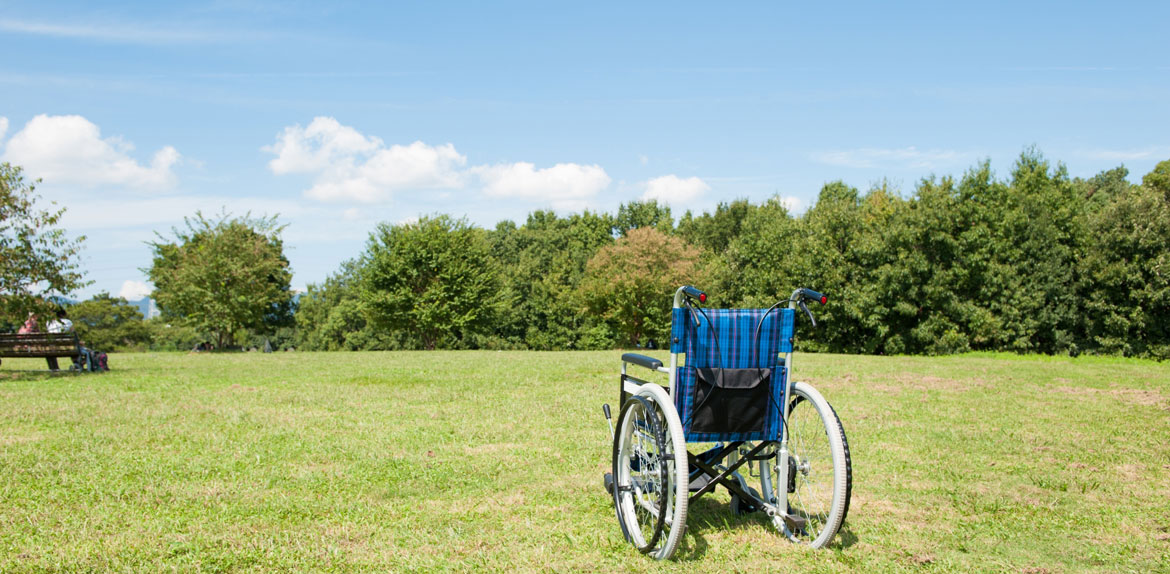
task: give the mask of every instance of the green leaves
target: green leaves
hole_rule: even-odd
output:
[[[179,319],[203,332],[212,334],[219,349],[233,344],[236,336],[249,329],[265,331],[290,321],[292,310],[291,273],[280,236],[282,229],[275,217],[252,218],[247,216],[233,218],[225,213],[215,220],[208,220],[199,212],[194,217],[186,219],[186,230],[174,229],[174,240],[167,241],[160,234],[159,241],[150,243],[154,256],[148,274],[155,287],[153,298],[165,317]]]
[[[631,230],[614,244],[603,248],[590,260],[579,290],[589,310],[605,320],[626,345],[646,344],[653,339],[661,348],[669,338],[671,297],[680,284],[704,284],[699,261],[699,251],[678,238],[666,235],[651,227],[639,227]]]
[[[49,298],[66,295],[89,284],[79,269],[81,247],[85,238],[69,239],[64,230],[56,227],[65,211],[64,207],[39,210],[34,185],[24,181],[21,168],[0,162],[0,321],[22,322],[29,311],[47,312],[53,305]]]
[[[420,340],[424,348],[432,349],[444,341],[456,340],[490,326],[491,311],[499,286],[494,265],[490,258],[490,248],[483,231],[472,227],[464,220],[440,215],[421,219],[416,223],[394,225],[381,224],[369,240],[360,275],[360,299],[375,326],[404,331]]]
[[[138,307],[130,304],[122,297],[112,297],[107,293],[100,293],[89,300],[78,303],[70,307],[69,314],[74,323],[74,328],[80,338],[89,348],[106,352],[134,350],[143,350],[151,341],[151,334]]]

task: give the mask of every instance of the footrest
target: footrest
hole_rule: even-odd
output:
[[[792,531],[802,531],[805,529],[807,522],[803,517],[789,514],[781,514],[781,517],[788,529]]]
[[[699,475],[692,479],[689,485],[689,492],[696,492],[704,488],[707,484],[711,482],[712,477],[704,473],[700,473]]]

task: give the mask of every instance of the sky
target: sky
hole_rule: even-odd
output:
[[[1004,179],[1022,150],[1033,146],[1080,178],[1124,164],[1134,182],[1170,155],[1170,2],[795,3],[469,2],[11,2],[0,0],[0,160],[23,167],[43,199],[67,208],[62,228],[85,237],[81,266],[92,284],[73,295],[85,298],[104,291],[136,300],[149,292],[150,241],[169,238],[194,213],[278,216],[297,289],[322,281],[346,260],[359,257],[377,224],[410,222],[426,214],[448,213],[489,229],[506,218],[521,224],[534,209],[615,211],[624,202],[653,198],[670,204],[676,216],[743,197],[758,203],[776,195],[799,213],[813,203],[822,184],[839,179],[864,191],[884,177],[908,197],[923,177],[960,174],[983,159]]]

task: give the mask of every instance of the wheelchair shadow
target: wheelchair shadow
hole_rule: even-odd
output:
[[[724,531],[747,528],[762,525],[771,530],[772,526],[766,515],[760,512],[739,516],[733,514],[727,503],[707,498],[703,498],[689,505],[688,509],[687,530],[674,556],[674,561],[694,561],[702,559],[709,549],[709,544],[704,535],[706,531]],[[836,536],[827,548],[844,550],[854,545],[860,540],[846,521],[838,531]],[[773,530],[776,535],[783,535]]]
[[[852,530],[851,526],[846,521],[838,531],[836,538],[827,546],[828,548],[847,549],[855,544],[860,540]]]

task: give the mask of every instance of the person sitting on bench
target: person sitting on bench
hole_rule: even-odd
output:
[[[35,312],[29,312],[27,319],[19,329],[17,334],[29,334],[38,332],[38,327],[37,316]]]
[[[68,333],[73,331],[73,322],[67,318],[67,313],[63,308],[56,311],[56,318],[47,324],[47,332],[52,333]],[[58,371],[59,367],[57,357],[45,357],[50,371]]]

